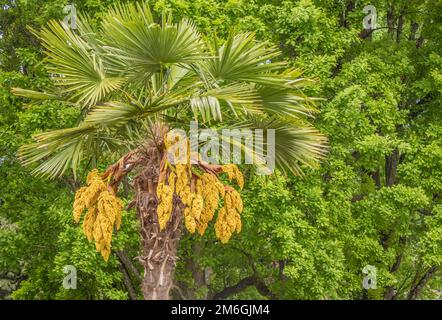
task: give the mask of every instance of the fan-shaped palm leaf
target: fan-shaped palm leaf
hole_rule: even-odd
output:
[[[154,22],[149,6],[137,4],[120,5],[109,11],[102,24],[104,40],[107,44],[109,63],[114,72],[132,77],[145,79],[150,77],[153,73],[170,64],[189,64],[197,61],[205,56],[203,42],[193,23],[183,19],[179,24],[173,24],[169,19],[164,18],[161,25]]]
[[[326,138],[317,130],[312,127],[305,124],[293,125],[295,124],[274,117],[263,119],[253,117],[231,126],[243,129],[250,129],[254,134],[256,129],[262,129],[262,147],[260,147],[260,141],[256,142],[254,149],[250,150],[242,141],[240,142],[242,150],[246,153],[250,153],[249,157],[261,158],[267,154],[270,149],[274,150],[276,168],[285,173],[291,172],[299,176],[303,173],[302,166],[311,167],[316,165],[320,159],[324,157],[327,151],[326,142]],[[273,131],[274,141],[267,140],[267,130]],[[264,159],[257,159],[260,161],[267,161]],[[260,138],[256,134],[254,138]]]

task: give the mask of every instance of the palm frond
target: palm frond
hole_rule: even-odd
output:
[[[233,83],[228,85],[227,85],[216,88],[210,89],[203,93],[202,96],[209,96],[216,97],[217,99],[226,101],[230,105],[239,105],[245,108],[251,112],[262,112],[262,102],[261,98],[258,93],[254,88],[247,84],[241,83]]]
[[[104,18],[102,25],[104,32],[104,37],[109,52],[108,57],[110,68],[115,72],[126,75],[132,78],[145,79],[149,78],[153,73],[170,64],[189,64],[202,59],[205,55],[204,44],[193,23],[187,20],[174,24],[164,18],[162,25],[155,23],[149,8],[146,4],[116,5]]]
[[[219,100],[215,97],[211,96],[199,96],[190,99],[190,104],[192,112],[197,121],[199,114],[204,122],[210,122],[212,119],[218,121],[222,121],[222,114]]]
[[[56,84],[61,86],[64,92],[70,94],[70,99],[78,102],[86,106],[95,104],[111,92],[121,87],[125,80],[123,77],[112,77],[107,75],[101,56],[83,39],[61,23],[51,20],[48,24],[48,26],[43,28],[39,36],[42,41],[45,48],[49,64],[47,67],[48,71],[52,74]]]
[[[30,165],[38,162],[44,160],[33,170],[33,174],[46,176],[52,178],[60,175],[65,172],[68,168],[72,168],[75,175],[75,171],[82,158],[83,145],[86,141],[97,129],[92,126],[80,126],[80,127],[58,130],[40,134],[33,137],[36,142],[31,144],[25,145],[20,148],[18,152],[19,159],[26,165]]]
[[[84,121],[85,123],[90,125],[107,126],[116,126],[119,124],[126,124],[130,120],[138,115],[143,113],[143,110],[139,107],[133,104],[129,104],[121,102],[108,102],[104,104],[94,107],[87,115]]]
[[[27,98],[34,100],[58,100],[59,98],[58,96],[53,94],[31,90],[24,89],[18,88],[11,88],[11,91],[14,95]]]
[[[211,45],[211,50],[215,58],[206,60],[204,64],[207,71],[214,78],[219,80],[242,81],[256,83],[280,85],[284,83],[284,79],[275,76],[273,73],[282,69],[287,63],[271,61],[281,54],[275,47],[267,47],[266,43],[256,41],[253,33],[235,34],[231,32],[226,42],[219,48],[216,38]]]
[[[269,114],[287,118],[288,119],[299,119],[300,116],[305,116],[310,117],[317,112],[313,100],[305,95],[299,90],[295,91],[292,89],[284,87],[279,87],[257,86],[256,90],[261,98],[264,111]]]
[[[263,148],[259,148],[259,143],[254,147],[258,146],[258,149],[250,150],[243,145],[243,151],[252,153],[251,157],[258,158],[271,148],[274,150],[276,168],[286,174],[290,172],[296,175],[303,175],[302,166],[311,167],[315,167],[318,163],[327,153],[327,139],[317,130],[312,127],[304,125],[298,126],[275,117],[263,119],[252,117],[247,120],[240,122],[236,125],[237,128],[254,130],[258,129],[262,129],[264,133],[262,144]],[[274,145],[272,146],[270,141],[266,140],[266,130],[273,130],[274,134]],[[258,159],[259,162],[264,159]]]

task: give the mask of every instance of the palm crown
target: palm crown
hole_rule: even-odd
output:
[[[275,48],[256,41],[253,34],[231,32],[225,42],[213,35],[207,38],[200,34],[192,22],[185,20],[175,23],[165,14],[157,24],[146,4],[117,5],[108,11],[98,26],[92,24],[87,16],[81,16],[77,22],[78,30],[74,31],[62,23],[51,21],[38,35],[42,41],[47,55],[48,69],[55,84],[52,92],[40,93],[28,90],[14,89],[15,94],[32,98],[55,99],[75,104],[83,111],[77,127],[36,134],[34,143],[22,147],[18,153],[25,164],[39,163],[33,173],[56,177],[71,167],[74,171],[82,160],[98,153],[117,152],[134,147],[140,137],[148,139],[153,123],[168,123],[169,127],[181,126],[190,119],[199,119],[202,124],[217,127],[275,129],[276,167],[282,170],[301,174],[301,165],[312,166],[325,153],[325,138],[306,122],[315,112],[314,99],[304,95],[301,90],[311,83],[311,79],[301,78],[300,70],[288,68],[287,64],[280,60],[280,52]]]

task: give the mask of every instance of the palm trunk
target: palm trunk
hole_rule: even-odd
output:
[[[144,275],[142,283],[142,291],[144,299],[149,300],[168,300],[170,297],[170,291],[173,285],[173,275],[177,258],[177,251],[181,234],[181,211],[182,209],[178,203],[173,212],[171,219],[165,229],[160,232],[156,217],[156,203],[152,202],[149,205],[148,210],[151,214],[147,217],[140,216],[141,223],[142,243],[142,252],[141,261],[144,267]]]
[[[141,289],[144,299],[149,300],[170,300],[170,292],[173,285],[173,275],[176,265],[178,248],[182,230],[182,217],[185,206],[176,194],[173,199],[173,210],[170,218],[164,229],[160,231],[157,214],[158,198],[156,192],[160,174],[166,174],[165,163],[163,138],[165,134],[165,127],[157,126],[154,131],[157,138],[150,141],[145,145],[127,154],[116,163],[108,168],[104,174],[103,179],[111,178],[110,186],[117,192],[118,186],[130,171],[137,170],[133,185],[135,189],[136,198],[128,206],[128,210],[135,206],[140,223],[141,243],[141,254],[138,258],[144,268],[144,275],[142,280]],[[199,164],[208,171],[216,173],[220,171],[221,167],[217,165],[210,165]]]
[[[166,300],[170,299],[170,291],[173,285],[173,274],[175,269],[177,257],[177,251],[181,234],[181,222],[182,212],[184,208],[179,198],[175,196],[174,201],[174,208],[169,221],[164,229],[160,230],[158,222],[157,211],[158,199],[156,194],[156,190],[159,178],[159,174],[162,165],[161,160],[163,156],[155,146],[151,146],[147,151],[146,155],[147,163],[142,172],[134,180],[137,192],[136,206],[140,222],[141,242],[141,255],[139,259],[144,268],[144,273],[141,288],[144,299],[149,300]]]

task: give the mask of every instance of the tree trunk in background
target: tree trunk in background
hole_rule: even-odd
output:
[[[388,33],[391,37],[393,40],[393,36],[395,31],[395,18],[394,7],[392,6],[390,6],[387,12],[387,21]]]
[[[398,149],[394,149],[391,155],[385,157],[385,170],[386,178],[385,176],[386,182],[386,187],[390,187],[394,185],[396,181],[397,168],[399,161],[399,153]]]

